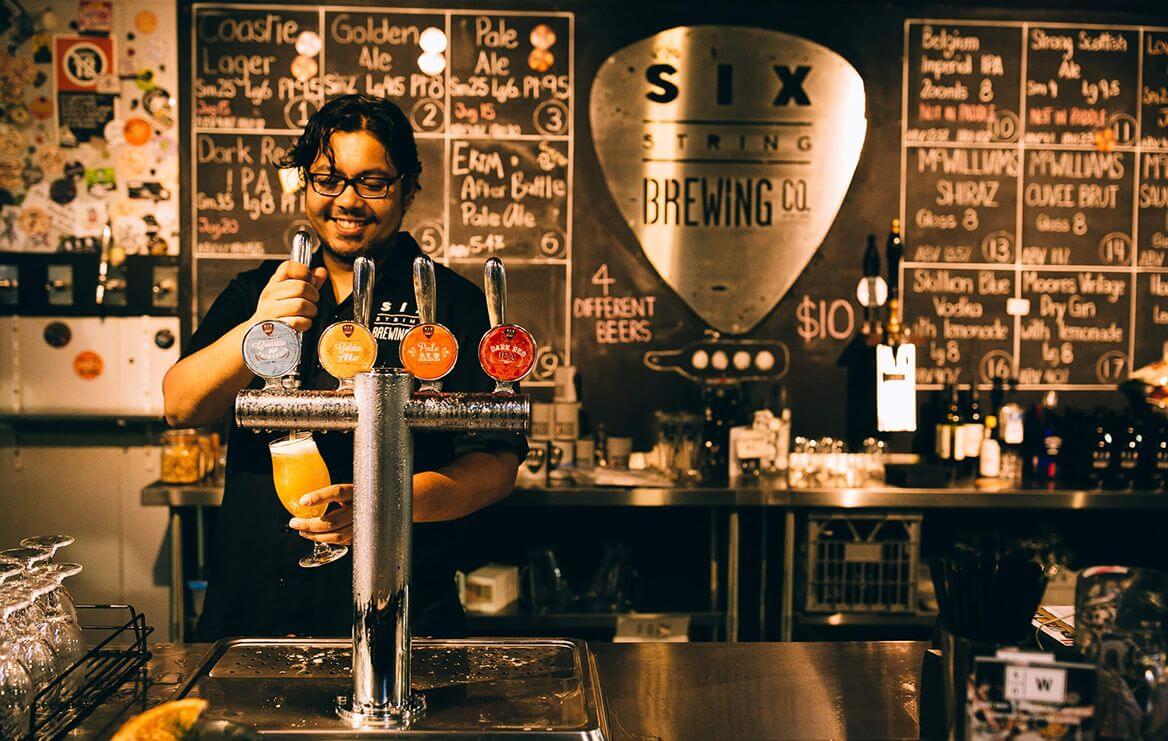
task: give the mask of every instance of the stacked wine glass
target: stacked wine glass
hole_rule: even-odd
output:
[[[63,580],[82,571],[80,564],[55,562],[54,557],[59,549],[72,543],[74,538],[63,535],[48,535],[22,539],[20,547],[0,550],[0,738],[21,738],[28,734],[31,704],[42,690],[84,656],[86,649],[73,600],[63,586]],[[53,710],[75,690],[67,681],[56,687],[51,694],[39,698],[38,714]]]

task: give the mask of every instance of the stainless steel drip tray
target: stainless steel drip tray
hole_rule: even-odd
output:
[[[604,739],[607,734],[596,665],[585,642],[562,639],[519,639],[413,640],[412,687],[426,696],[427,712],[404,729],[352,729],[335,711],[336,696],[351,694],[351,641],[340,639],[264,639],[232,639],[216,643],[178,697],[201,697],[210,703],[203,717],[244,723],[264,735],[346,737],[481,737],[502,738],[531,734],[564,739]]]

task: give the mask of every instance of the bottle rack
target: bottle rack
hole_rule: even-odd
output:
[[[145,690],[145,668],[151,656],[147,646],[147,638],[154,630],[147,624],[144,614],[127,605],[76,605],[80,625],[87,641],[93,645],[86,653],[52,681],[38,691],[32,704],[29,721],[29,738],[58,738],[73,729],[132,677],[135,682],[134,698]]]

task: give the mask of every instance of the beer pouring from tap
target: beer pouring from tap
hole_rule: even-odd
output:
[[[457,339],[447,327],[436,322],[436,295],[434,267],[430,257],[418,256],[413,262],[413,277],[416,303],[418,308],[419,324],[411,329],[401,341],[399,353],[402,366],[422,382],[419,391],[425,393],[441,393],[441,379],[449,374],[456,364],[459,349]]]
[[[521,325],[505,323],[506,279],[503,262],[493,256],[484,263],[484,285],[491,327],[480,340],[478,349],[479,361],[485,373],[496,381],[495,393],[514,394],[516,384],[530,373],[535,363],[536,347],[533,336]]]
[[[369,328],[375,270],[374,262],[368,257],[358,257],[353,264],[353,298],[354,316],[352,321],[343,321],[332,324],[322,332],[318,345],[318,357],[322,367],[339,381],[339,388],[343,390],[352,389],[355,375],[372,369],[377,359],[378,343]]]

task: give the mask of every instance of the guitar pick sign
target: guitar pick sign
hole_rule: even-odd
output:
[[[593,139],[610,192],[649,260],[665,282],[707,323],[723,333],[748,333],[775,307],[818,249],[837,214],[857,166],[867,127],[863,80],[842,56],[820,45],[782,32],[746,27],[696,26],[672,28],[623,48],[603,63],[594,83],[589,104]]]

